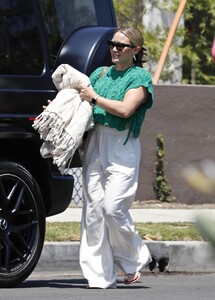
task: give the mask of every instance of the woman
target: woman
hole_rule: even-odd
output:
[[[151,261],[150,253],[135,229],[132,219],[128,211],[134,201],[137,188],[140,158],[140,142],[138,138],[146,110],[152,106],[152,80],[150,74],[142,68],[142,61],[145,61],[146,50],[143,46],[143,38],[141,32],[134,28],[120,28],[114,34],[112,40],[108,42],[111,54],[113,65],[106,70],[102,67],[95,70],[90,77],[91,83],[93,88],[81,86],[80,95],[82,99],[92,103],[95,127],[89,134],[86,145],[83,166],[83,208],[80,253],[80,263],[84,276],[88,281],[88,288],[116,288],[116,273],[115,266],[118,265],[125,273],[124,284],[133,283],[140,279],[142,267]]]

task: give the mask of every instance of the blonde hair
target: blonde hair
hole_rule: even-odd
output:
[[[148,50],[144,45],[143,46],[144,42],[143,36],[139,29],[132,27],[120,27],[122,28],[118,28],[115,32],[120,32],[124,34],[130,40],[131,44],[135,46],[139,46],[141,48],[139,52],[134,56],[133,61],[135,65],[142,66],[142,64],[148,61],[149,55]]]

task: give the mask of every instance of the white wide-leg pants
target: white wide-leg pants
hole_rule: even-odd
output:
[[[90,287],[94,287],[107,288],[116,282],[116,274],[115,265],[117,265],[126,273],[135,273],[151,261],[151,257],[147,247],[138,234],[128,211],[134,201],[137,188],[138,180],[140,157],[140,144],[139,140],[132,137],[123,145],[128,134],[128,130],[120,132],[106,126],[96,125],[95,129],[91,132],[86,145],[85,156],[83,166],[83,209],[81,229],[80,263],[84,277],[87,279]]]

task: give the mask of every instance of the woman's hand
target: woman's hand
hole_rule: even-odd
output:
[[[51,102],[51,100],[47,100],[48,105],[46,107],[45,105],[43,106],[42,107],[44,111],[46,108]]]
[[[97,95],[91,86],[86,86],[80,85],[80,96],[82,100],[85,100],[89,102],[90,104],[93,97],[94,99]]]

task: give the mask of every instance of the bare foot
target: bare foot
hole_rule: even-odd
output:
[[[124,284],[131,284],[136,282],[140,280],[141,276],[141,273],[139,272],[134,273],[136,274],[128,273],[126,274],[124,280]]]

